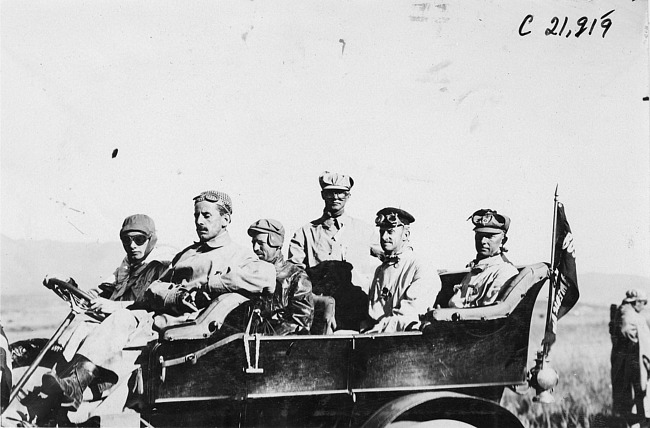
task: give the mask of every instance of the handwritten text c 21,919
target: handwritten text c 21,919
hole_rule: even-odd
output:
[[[603,29],[602,34],[603,39],[612,25],[610,16],[615,10],[613,9],[598,18],[591,19],[585,16],[583,16],[574,22],[569,23],[569,17],[564,17],[562,21],[560,17],[553,17],[550,21],[550,25],[544,29],[545,36],[563,36],[567,38],[573,35],[577,38],[584,34],[591,36],[593,34],[600,34],[600,31],[594,32],[600,20],[599,27]],[[525,36],[533,33],[529,26],[534,23],[534,16],[529,13],[522,21],[519,27],[519,36]]]

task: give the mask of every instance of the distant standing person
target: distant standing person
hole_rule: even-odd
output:
[[[637,427],[648,426],[648,419],[650,415],[650,399],[647,393],[648,379],[650,371],[650,329],[644,316],[640,312],[646,307],[647,299],[645,292],[633,289],[626,292],[626,297],[618,308],[610,326],[610,331],[612,343],[611,366],[611,372],[613,407],[614,413],[624,418],[629,426]]]
[[[289,261],[299,265],[306,269],[315,267],[320,263],[327,260],[346,261],[352,265],[353,283],[367,292],[372,274],[377,262],[370,254],[377,256],[381,251],[377,244],[378,239],[375,231],[372,226],[345,213],[345,206],[351,195],[350,191],[354,183],[353,178],[346,175],[325,171],[319,178],[319,182],[321,189],[321,196],[324,202],[323,214],[317,219],[311,221],[296,231],[291,241],[288,254]]]

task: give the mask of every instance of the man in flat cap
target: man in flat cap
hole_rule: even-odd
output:
[[[367,292],[376,261],[370,254],[377,255],[381,252],[377,245],[377,236],[374,229],[363,221],[351,217],[345,213],[345,206],[351,195],[350,191],[354,183],[353,179],[346,175],[326,171],[318,178],[321,189],[321,196],[324,202],[323,214],[318,219],[313,220],[296,231],[290,243],[289,250],[289,261],[305,268],[311,268],[326,260],[348,261],[353,267],[353,283]]]
[[[314,306],[311,281],[303,268],[285,260],[282,251],[285,229],[279,221],[271,219],[260,219],[251,225],[247,232],[251,239],[253,250],[260,260],[270,263],[274,266],[276,274],[276,285],[270,308],[271,312],[269,322],[275,335],[300,334],[308,334],[313,320]]]
[[[388,207],[379,211],[375,222],[380,231],[380,244],[383,251],[382,264],[376,268],[369,295],[369,316],[374,324],[366,333],[374,333],[402,331],[419,324],[419,315],[424,313],[432,306],[441,287],[439,278],[427,264],[420,261],[409,244],[410,226],[415,220],[411,214],[399,208]]]
[[[505,256],[504,246],[508,239],[506,235],[510,224],[509,217],[499,214],[495,210],[487,209],[476,210],[468,219],[474,223],[476,258],[468,264],[470,271],[463,279],[460,284],[454,287],[454,294],[449,301],[449,307],[463,308],[489,305],[495,302],[502,287],[510,279],[518,274],[518,270]]]
[[[216,191],[205,191],[194,198],[194,212],[195,226],[199,241],[191,245],[175,256],[169,269],[146,289],[144,298],[148,309],[175,315],[187,314],[188,319],[197,314],[199,307],[207,306],[210,300],[223,293],[236,292],[247,295],[259,294],[266,289],[273,293],[275,286],[275,272],[272,266],[259,260],[251,250],[232,242],[227,230],[232,215],[232,204],[229,195]],[[83,392],[102,372],[119,376],[124,372],[124,361],[121,350],[138,328],[152,331],[153,315],[140,316],[142,311],[117,310],[104,320],[86,341],[69,367],[58,373],[49,373],[43,376],[43,387],[46,392],[60,395],[72,408],[78,408],[83,396]],[[104,340],[111,335],[113,340]]]

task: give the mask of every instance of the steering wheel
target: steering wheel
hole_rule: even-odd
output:
[[[43,283],[45,287],[53,291],[63,300],[69,303],[72,310],[79,313],[83,313],[99,321],[101,321],[106,318],[105,314],[94,312],[90,307],[90,303],[93,297],[86,292],[78,288],[78,286],[72,281],[65,281],[55,278],[50,278]]]

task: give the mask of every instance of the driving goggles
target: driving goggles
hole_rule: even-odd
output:
[[[203,201],[206,201],[220,205],[226,209],[228,213],[232,214],[232,207],[230,199],[227,195],[221,192],[215,191],[206,191],[197,196],[193,198],[195,203]]]
[[[149,236],[145,235],[135,235],[131,236],[127,235],[124,235],[120,237],[121,240],[124,245],[130,245],[133,241],[137,246],[141,246],[145,244],[150,238]]]
[[[477,227],[489,225],[503,225],[507,222],[504,216],[497,213],[497,211],[489,209],[481,209],[472,214],[468,219],[469,221],[471,218],[472,223]]]
[[[404,224],[400,219],[398,214],[393,212],[394,213],[382,214],[378,214],[375,220],[375,224],[379,226],[380,225],[389,225],[393,227],[404,226]]]

